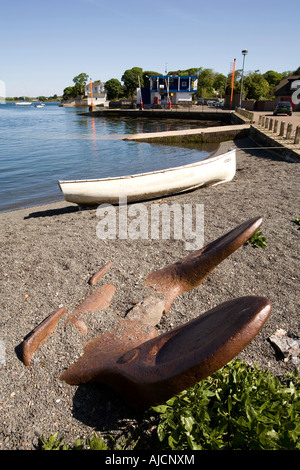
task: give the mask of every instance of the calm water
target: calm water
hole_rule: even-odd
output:
[[[199,127],[199,123],[192,122],[165,120],[156,121],[145,119],[103,118],[93,118],[79,115],[85,110],[60,107],[56,104],[46,104],[44,108],[28,107],[18,107],[11,103],[0,105],[0,212],[17,208],[32,206],[55,201],[64,200],[57,184],[58,180],[98,178],[139,173],[181,165],[205,159],[215,150],[216,146],[201,146],[196,149],[144,143],[125,142],[120,139],[124,134],[170,130]]]

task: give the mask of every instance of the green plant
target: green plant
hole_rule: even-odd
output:
[[[298,225],[300,226],[300,217],[298,217],[294,219],[293,222]]]
[[[138,439],[134,442],[132,442],[131,438],[126,439],[126,438],[122,436],[116,440],[110,435],[110,443],[108,443],[101,437],[99,437],[95,434],[93,434],[92,438],[86,438],[84,442],[80,441],[82,440],[78,438],[72,446],[63,443],[63,437],[58,438],[58,433],[55,433],[47,438],[43,436],[41,438],[41,449],[44,450],[122,450],[133,449],[137,445]]]
[[[267,246],[267,242],[266,237],[263,236],[261,231],[257,230],[256,231],[252,236],[251,236],[247,242],[248,243],[255,247],[265,247]]]
[[[252,368],[239,360],[228,364],[211,376],[166,402],[166,404],[151,408],[161,416],[157,429],[158,440],[162,449],[183,450],[181,449],[208,450],[275,450],[300,449],[300,423],[299,414],[300,408],[299,377],[298,372],[286,378],[287,385],[266,371],[259,370],[256,366]]]
[[[102,438],[98,437],[94,434],[92,438],[87,438],[85,442],[86,443],[82,443],[80,439],[77,439],[73,445],[71,446],[63,443],[63,437],[58,438],[58,433],[54,433],[56,434],[51,435],[47,438],[41,437],[41,446],[42,450],[102,450],[108,450],[108,446]]]

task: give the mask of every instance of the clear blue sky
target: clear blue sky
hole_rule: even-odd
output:
[[[168,71],[193,67],[211,68],[215,71],[228,75],[235,57],[237,69],[242,68],[242,49],[248,49],[245,64],[245,72],[259,70],[262,74],[268,70],[284,71],[294,70],[300,66],[300,30],[299,26],[300,0],[279,1],[259,0],[244,1],[230,0],[224,1],[180,0],[110,0],[10,0],[1,2],[0,11],[0,80],[5,82],[7,96],[31,96],[61,94],[66,86],[74,86],[73,77],[81,73],[86,73],[94,80],[98,79],[105,81],[113,77],[120,80],[124,71],[135,66],[147,70],[165,73],[166,63]]]

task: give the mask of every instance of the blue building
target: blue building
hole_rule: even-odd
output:
[[[154,75],[150,77],[150,105],[156,105],[167,106],[167,102],[176,105],[187,105],[192,103],[192,95],[197,92],[198,77],[197,76],[161,75]]]

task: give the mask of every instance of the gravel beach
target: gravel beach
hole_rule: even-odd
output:
[[[70,445],[79,437],[84,439],[94,433],[117,433],[139,418],[123,404],[122,400],[104,386],[97,385],[71,386],[59,380],[60,374],[80,356],[87,341],[113,328],[133,304],[142,300],[148,292],[143,283],[147,273],[175,262],[189,254],[184,240],[170,239],[145,240],[119,239],[104,240],[97,237],[96,229],[99,219],[95,209],[80,211],[75,205],[62,201],[53,204],[13,211],[0,214],[1,261],[0,266],[1,285],[0,308],[0,450],[32,450],[36,448],[40,437],[58,432]],[[248,138],[222,144],[227,148],[237,147],[237,172],[233,181],[213,187],[207,187],[188,193],[145,203],[147,208],[156,203],[204,205],[204,244],[209,243],[248,219],[258,216],[263,218],[261,230],[268,243],[267,248],[255,248],[247,243],[219,265],[199,287],[177,298],[168,313],[164,315],[157,329],[162,333],[186,322],[225,301],[247,295],[266,296],[272,301],[272,312],[265,326],[239,357],[250,364],[255,363],[279,376],[294,369],[294,365],[278,356],[268,338],[280,327],[292,335],[299,335],[299,290],[300,280],[299,263],[300,229],[292,220],[300,216],[299,191],[299,163],[283,161],[269,151],[257,148],[255,142]],[[112,283],[117,289],[109,307],[85,317],[88,330],[86,335],[81,334],[71,323],[66,325],[63,316],[54,332],[36,351],[29,366],[25,366],[20,355],[20,345],[27,334],[58,307],[65,307],[69,313],[96,288],[87,282],[93,274],[110,260],[113,264],[97,285]]]

